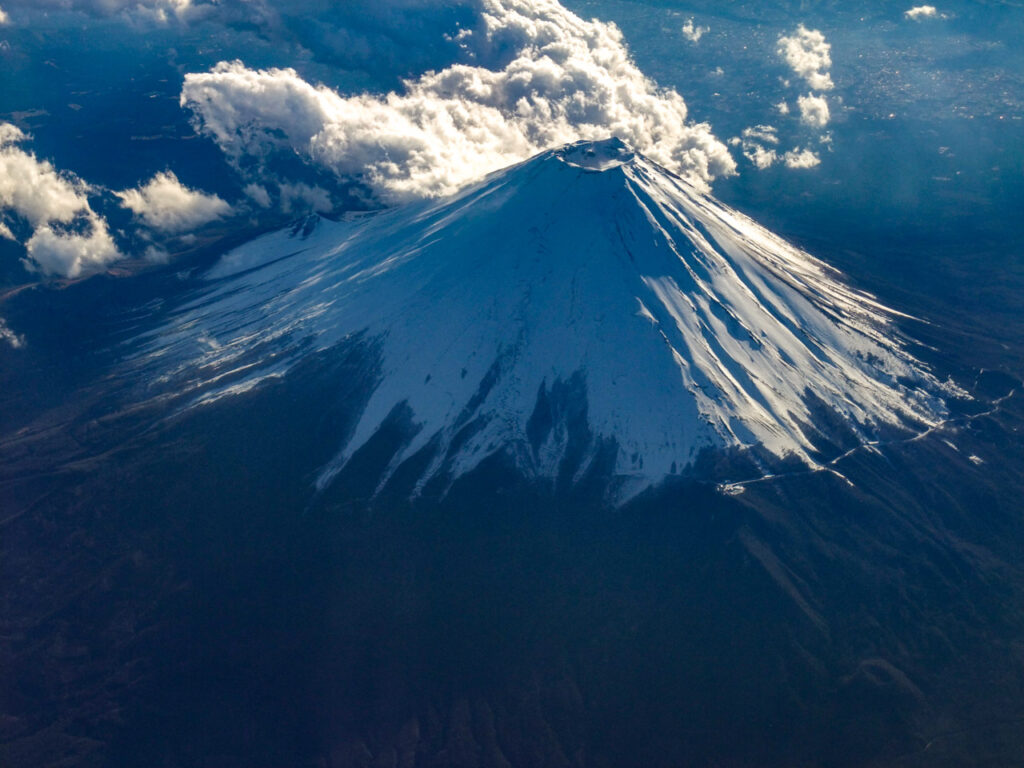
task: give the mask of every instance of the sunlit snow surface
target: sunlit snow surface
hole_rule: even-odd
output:
[[[940,384],[901,347],[880,304],[843,284],[832,269],[611,139],[549,151],[448,198],[401,207],[347,222],[319,221],[314,228],[276,232],[232,251],[205,275],[205,286],[160,331],[144,338],[140,363],[180,390],[195,387],[197,405],[251,389],[268,376],[281,376],[300,359],[361,333],[379,342],[382,366],[379,382],[352,435],[339,435],[338,454],[318,478],[324,488],[399,403],[407,403],[420,429],[392,463],[392,469],[433,440],[440,448],[426,478],[438,472],[458,429],[471,422],[479,427],[448,456],[453,477],[466,472],[496,450],[508,450],[528,475],[554,477],[565,452],[569,433],[556,425],[539,446],[529,444],[526,429],[540,392],[581,373],[585,382],[589,424],[593,435],[618,441],[617,469],[634,493],[690,466],[703,448],[762,447],[779,458],[794,455],[812,465],[818,457],[808,434],[824,402],[864,441],[877,438],[879,428],[931,426],[944,416]]]

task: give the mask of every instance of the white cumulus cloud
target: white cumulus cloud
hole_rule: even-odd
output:
[[[253,70],[238,62],[222,62],[207,73],[187,74],[180,102],[194,112],[197,126],[233,158],[261,157],[277,149],[291,150],[340,176],[359,179],[387,202],[451,193],[465,183],[552,146],[583,138],[595,139],[615,135],[663,165],[702,184],[735,172],[735,161],[707,124],[689,122],[686,103],[674,90],[659,88],[634,65],[617,26],[581,19],[554,0],[479,0],[479,24],[459,36],[468,61],[407,81],[402,91],[381,95],[344,96],[326,86],[307,83],[292,69]]]
[[[682,32],[685,38],[691,42],[696,43],[700,40],[703,35],[710,31],[710,27],[694,25],[694,19],[690,18],[685,23],[682,28]]]
[[[782,35],[778,40],[778,54],[784,58],[795,74],[804,79],[814,90],[830,90],[834,87],[829,70],[831,66],[831,47],[822,32],[806,28],[802,23],[791,36]]]
[[[8,24],[10,20],[8,13],[2,8],[0,8],[0,26]]]
[[[828,103],[825,97],[811,94],[798,97],[798,105],[800,113],[800,119],[803,124],[815,128],[822,128],[828,125],[830,118],[830,113]]]
[[[756,125],[745,129],[742,133],[742,139],[753,140],[773,144],[778,144],[779,140],[777,134],[777,130],[774,126],[768,125]]]
[[[72,174],[58,170],[48,161],[23,148],[29,137],[14,124],[0,122],[0,238],[23,243],[26,255],[24,263],[28,269],[48,275],[75,278],[100,271],[123,257],[103,215],[91,206],[90,197],[108,193],[105,189],[93,187]],[[155,234],[177,235],[230,214],[233,208],[218,196],[187,188],[172,171],[163,171],[138,188],[114,193],[125,207],[135,214],[142,226],[141,235],[148,240]]]
[[[59,173],[48,161],[37,159],[34,154],[25,151],[19,145],[29,139],[18,127],[8,123],[0,123],[0,208],[10,209],[36,226],[51,221],[67,223],[83,212],[89,210],[88,185],[71,175]]]
[[[818,166],[821,162],[820,157],[814,152],[808,149],[803,149],[798,148],[786,152],[783,156],[783,161],[788,168],[795,169],[808,169]]]
[[[904,12],[904,16],[908,19],[918,21],[931,18],[947,18],[946,14],[940,14],[937,8],[931,5],[916,6]]]
[[[106,222],[92,210],[88,198],[89,186],[70,174],[60,173],[48,162],[21,148],[20,144],[28,140],[27,136],[13,124],[3,123],[0,127],[0,209],[24,220],[35,230],[25,244],[28,268],[48,274],[73,278],[101,269],[121,256],[109,232]],[[14,240],[10,227],[5,223],[0,235]]]
[[[168,234],[180,233],[201,226],[231,213],[231,206],[219,197],[190,189],[183,185],[172,171],[166,171],[157,174],[147,183],[139,188],[116,193],[121,199],[123,205],[139,217],[149,228]]]
[[[29,266],[45,274],[74,278],[99,270],[122,256],[111,236],[106,221],[94,214],[89,214],[85,221],[86,232],[69,231],[46,224],[38,228],[25,245]]]
[[[766,169],[772,166],[778,158],[777,152],[773,149],[756,144],[752,144],[743,148],[744,154],[757,169],[762,170]]]
[[[740,147],[743,154],[758,170],[764,170],[772,166],[778,159],[778,153],[775,148],[779,142],[776,127],[769,125],[756,125],[743,130],[741,136],[733,139],[729,142]]]

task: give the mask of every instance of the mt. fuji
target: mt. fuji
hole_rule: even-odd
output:
[[[844,284],[835,271],[615,140],[569,144],[492,175],[455,196],[334,222],[318,218],[236,248],[205,273],[197,292],[161,328],[146,335],[133,364],[182,391],[194,391],[194,407],[251,389],[269,377],[280,377],[304,357],[340,344],[359,343],[372,367],[372,385],[349,434],[337,434],[337,453],[315,480],[321,490],[384,429],[397,435],[377,458],[379,491],[404,464],[415,494],[430,480],[446,483],[500,452],[527,476],[573,482],[601,466],[611,471],[620,500],[697,467],[702,456],[722,452],[745,456],[747,470],[766,472],[783,461],[813,466],[857,445],[931,426],[944,418],[943,385],[906,351],[885,306]]]
[[[0,768],[1018,768],[1024,765],[1024,130],[1024,16],[1020,2],[715,3],[662,0],[0,0],[0,347]]]

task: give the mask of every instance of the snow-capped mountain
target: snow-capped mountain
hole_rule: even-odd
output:
[[[890,431],[921,429],[943,419],[942,385],[906,351],[879,302],[843,284],[834,270],[612,139],[565,146],[490,176],[450,198],[414,204],[340,222],[320,219],[258,239],[227,254],[205,274],[198,292],[160,330],[145,337],[136,362],[180,389],[195,388],[195,406],[250,390],[268,377],[282,376],[310,354],[358,340],[373,358],[376,382],[350,434],[339,434],[337,456],[321,470],[317,485],[323,488],[395,413],[407,414],[407,433],[380,482],[415,455],[421,484],[432,477],[458,477],[497,451],[506,452],[529,477],[580,476],[598,455],[611,456],[625,496],[689,469],[705,449],[748,450],[759,461],[796,458],[812,466],[830,450],[876,439]]]

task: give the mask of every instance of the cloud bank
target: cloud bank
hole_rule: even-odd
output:
[[[231,206],[219,197],[190,189],[181,184],[176,175],[171,170],[156,174],[147,184],[135,189],[116,193],[123,205],[135,214],[151,229],[168,234],[176,234],[193,229],[230,214],[232,210]]]
[[[707,124],[688,122],[687,105],[676,91],[658,87],[633,64],[620,32],[613,24],[582,20],[554,0],[478,0],[479,24],[457,33],[467,61],[405,82],[402,92],[374,95],[343,96],[326,86],[305,82],[294,69],[252,70],[239,61],[220,63],[209,72],[186,75],[180,104],[192,110],[198,130],[212,138],[239,166],[260,162],[277,150],[291,151],[341,177],[359,180],[386,203],[449,194],[466,183],[549,147],[574,140],[616,135],[657,162],[705,187],[716,177],[735,173],[735,161]]]
[[[831,46],[821,31],[808,29],[801,23],[791,36],[779,36],[777,52],[783,57],[794,73],[806,81],[811,88],[817,90],[831,90],[834,86],[829,71],[831,67]]]

